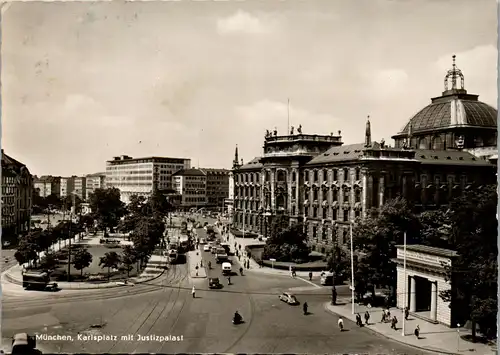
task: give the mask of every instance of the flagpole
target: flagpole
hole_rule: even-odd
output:
[[[406,249],[407,245],[406,230],[404,233],[404,263],[403,261],[404,267],[404,295],[403,300],[404,298],[403,306],[407,308],[407,299],[408,301],[407,292],[407,279],[406,258]],[[402,325],[403,323],[402,330],[402,336],[405,336],[405,317],[403,314]],[[403,309],[403,313],[404,315],[405,308]]]
[[[351,262],[351,288],[352,308],[352,314],[355,314],[355,300],[354,271],[354,263],[353,244],[352,223],[350,225],[350,242]]]
[[[287,113],[288,120],[287,123],[287,132],[290,132],[290,113],[289,108],[290,104],[290,100],[288,97]]]

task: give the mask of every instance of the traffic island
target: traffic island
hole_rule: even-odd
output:
[[[200,250],[198,249],[193,250],[195,251],[189,251],[187,255],[187,258],[190,275],[191,278],[206,278],[207,276],[205,267],[202,264],[202,254]]]

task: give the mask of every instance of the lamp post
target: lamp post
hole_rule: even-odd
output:
[[[406,259],[406,248],[407,244],[406,231],[404,233],[404,262],[403,260],[404,268],[404,294],[403,298],[404,300],[403,304],[405,308],[408,300],[407,293],[407,278]],[[403,316],[402,336],[405,336],[405,317]]]
[[[355,314],[355,291],[354,270],[354,264],[353,241],[352,222],[350,225],[350,244],[351,264],[351,288],[352,308],[352,314]]]

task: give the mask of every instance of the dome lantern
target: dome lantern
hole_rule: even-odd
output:
[[[452,58],[453,62],[451,70],[448,70],[444,80],[444,90],[443,95],[453,92],[467,93],[464,87],[464,76],[461,70],[457,68],[456,63],[456,55],[453,55]],[[457,80],[460,79],[460,88],[457,88]],[[451,81],[451,89],[448,88]]]

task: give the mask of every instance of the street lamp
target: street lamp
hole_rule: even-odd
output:
[[[405,230],[404,235],[404,263],[403,261],[404,267],[404,300],[403,304],[406,308],[408,299],[407,294],[407,276],[406,261],[406,257],[407,235]],[[403,317],[402,336],[405,336],[405,317]]]
[[[352,314],[355,314],[355,291],[354,270],[354,263],[353,242],[353,236],[352,221],[350,224],[350,244],[351,264],[351,289],[352,309]]]

